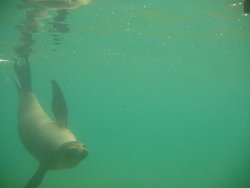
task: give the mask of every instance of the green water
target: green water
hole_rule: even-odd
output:
[[[67,33],[60,33],[61,45],[55,45],[49,29],[50,17],[40,21],[44,24],[41,32],[32,34],[36,43],[32,47],[34,51],[30,57],[33,80],[33,88],[47,112],[52,115],[50,108],[51,89],[50,80],[54,79],[59,82],[66,98],[69,111],[69,126],[79,139],[85,143],[89,150],[89,156],[73,169],[48,172],[40,187],[45,188],[217,188],[250,188],[250,22],[250,16],[242,16],[242,6],[231,7],[230,4],[242,2],[238,0],[174,0],[122,0],[94,0],[91,4],[70,11],[66,20],[71,30]],[[0,38],[0,59],[9,59],[10,63],[0,63],[0,119],[1,127],[0,188],[22,188],[37,168],[37,161],[24,149],[19,140],[16,125],[16,113],[18,97],[15,87],[9,77],[14,75],[12,68],[16,55],[14,47],[19,44],[20,34],[16,28],[24,17],[24,9],[17,9],[18,0],[10,2],[6,0],[0,3]]]

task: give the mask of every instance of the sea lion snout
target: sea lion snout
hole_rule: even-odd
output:
[[[56,155],[54,164],[56,164],[51,167],[51,169],[56,169],[71,168],[75,166],[80,163],[80,161],[84,159],[88,154],[88,150],[87,149],[84,145],[83,143],[77,141],[73,141],[64,144],[57,150]]]
[[[75,143],[72,147],[71,146],[67,152],[69,156],[70,159],[71,157],[72,161],[80,161],[85,158],[88,154],[88,152],[87,148],[85,148],[84,144],[83,144],[79,142]]]

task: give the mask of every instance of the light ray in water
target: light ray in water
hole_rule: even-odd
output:
[[[6,59],[0,59],[0,63],[6,63],[10,61]]]

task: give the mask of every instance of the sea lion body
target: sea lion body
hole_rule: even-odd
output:
[[[31,86],[31,79],[29,63],[13,64],[21,86],[17,85],[19,92],[18,119],[18,130],[21,141],[25,147],[40,163],[39,168],[35,174],[24,188],[35,188],[39,186],[47,170],[56,170],[66,168],[70,168],[76,166],[81,160],[87,156],[88,152],[83,143],[77,141],[75,136],[67,126],[67,107],[61,90],[56,82],[52,80],[52,89],[53,93],[52,102],[52,110],[57,121],[53,121],[42,108],[36,96],[32,91]]]
[[[34,93],[30,92],[27,92],[22,94],[20,98],[19,106],[18,125],[18,129],[20,138],[23,144],[28,151],[38,160],[46,164],[52,157],[57,149],[65,143],[72,142],[76,141],[76,138],[72,132],[67,128],[62,128],[57,125],[57,123],[52,120],[44,111],[41,106]],[[63,167],[52,165],[50,166],[46,166],[50,169],[59,169]]]

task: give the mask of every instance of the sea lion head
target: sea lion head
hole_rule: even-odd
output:
[[[83,143],[75,141],[74,141],[63,144],[60,148],[58,148],[54,155],[53,166],[52,165],[51,169],[56,169],[71,168],[75,166],[80,163],[80,161],[84,159],[88,154],[88,152],[86,148]]]

